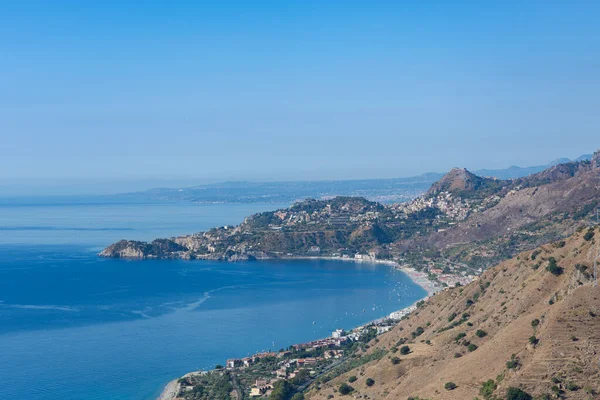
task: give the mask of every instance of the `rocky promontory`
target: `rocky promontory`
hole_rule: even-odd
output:
[[[464,169],[453,169],[422,196],[408,202],[385,205],[359,197],[338,197],[323,200],[307,199],[286,208],[252,215],[236,226],[224,226],[193,234],[145,242],[130,240],[121,240],[104,249],[98,256],[133,259],[201,259],[233,261],[298,257],[334,257],[364,259],[389,259],[438,268],[444,264],[451,271],[467,272],[493,265],[525,249],[534,248],[549,240],[563,238],[565,233],[592,219],[600,203],[600,152],[596,152],[592,159],[560,164],[524,178],[502,180],[479,177]]]

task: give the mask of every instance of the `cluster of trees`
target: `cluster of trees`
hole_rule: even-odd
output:
[[[563,268],[557,265],[557,261],[554,257],[550,257],[548,260],[548,265],[546,268],[546,270],[557,276],[562,274],[563,272]]]
[[[209,374],[195,376],[191,378],[186,378],[181,382],[187,385],[193,385],[193,389],[190,391],[186,391],[182,398],[189,400],[208,400],[217,399],[230,400],[230,394],[233,389],[230,379],[229,374],[213,373]]]

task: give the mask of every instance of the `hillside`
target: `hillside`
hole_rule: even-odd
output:
[[[463,168],[454,168],[432,185],[425,195],[425,197],[432,197],[438,195],[443,192],[451,193],[458,196],[467,197],[475,196],[478,197],[486,197],[494,194],[509,184],[509,182],[490,178],[480,177]]]
[[[508,181],[486,182],[484,190],[473,189],[465,196],[463,187],[474,188],[473,176],[466,175],[470,184],[463,183],[465,175],[455,174],[442,179],[444,191],[434,190],[418,204],[417,209],[432,207],[447,211],[438,220],[446,220],[449,225],[438,224],[438,229],[426,235],[416,235],[394,243],[394,250],[401,254],[414,253],[414,249],[426,249],[437,253],[439,258],[485,268],[522,251],[565,236],[584,220],[592,217],[600,198],[600,152],[596,152],[592,161],[571,162],[557,165],[529,177]],[[461,188],[452,192],[448,188]],[[431,188],[441,186],[437,183]]]
[[[307,199],[288,208],[252,215],[238,226],[214,228],[208,231],[148,243],[123,240],[108,247],[99,254],[105,257],[138,258],[166,258],[242,260],[289,257],[324,256],[343,257],[374,257],[408,263],[421,270],[444,270],[450,273],[469,273],[495,264],[519,252],[562,237],[584,221],[592,219],[600,198],[600,152],[596,152],[593,159],[556,165],[536,174],[513,180],[482,178],[463,169],[454,169],[435,183],[425,195],[408,202],[385,205],[358,197],[340,197],[324,200]]]
[[[422,399],[451,400],[504,398],[509,387],[519,388],[533,396],[556,395],[566,399],[596,399],[600,391],[600,287],[594,287],[591,275],[593,267],[593,254],[600,239],[600,229],[583,228],[565,240],[544,245],[533,251],[527,251],[483,273],[478,281],[434,295],[391,331],[372,342],[364,357],[372,353],[386,351],[386,356],[337,376],[336,370],[311,388],[307,396],[310,400],[349,398],[336,390],[353,375],[359,379],[351,383],[354,398],[376,399]],[[489,380],[486,392],[480,392],[483,383]],[[402,346],[408,346],[409,353],[402,356]],[[371,386],[365,385],[368,378],[376,382]]]

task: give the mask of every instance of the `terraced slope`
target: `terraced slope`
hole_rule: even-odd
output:
[[[593,267],[593,253],[600,238],[600,230],[584,228],[565,240],[545,245],[533,251],[525,252],[483,273],[479,280],[467,286],[451,289],[433,296],[418,308],[411,316],[371,345],[367,353],[383,349],[388,352],[386,356],[319,385],[320,389],[313,388],[307,395],[310,399],[347,398],[335,390],[352,375],[359,378],[350,385],[354,388],[353,397],[373,399],[406,399],[410,397],[441,400],[504,397],[508,387],[520,388],[533,396],[559,395],[566,399],[597,399],[600,391],[600,287],[594,287],[591,274]],[[491,379],[489,389],[488,393],[480,393],[482,383]],[[410,353],[402,356],[400,348],[409,346]],[[444,387],[451,381],[457,387],[449,391]],[[368,377],[376,382],[371,386],[365,385]]]

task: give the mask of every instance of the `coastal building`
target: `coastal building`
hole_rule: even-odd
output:
[[[309,253],[317,254],[320,253],[320,247],[318,246],[311,246],[309,250]]]
[[[262,379],[257,379],[255,382],[255,386],[251,388],[250,396],[253,397],[268,395],[273,388],[273,383],[275,383],[270,380]]]
[[[380,335],[384,333],[389,331],[392,327],[390,326],[376,326],[376,329],[377,335]]]
[[[245,357],[247,358],[243,358],[242,361],[244,367],[248,367],[253,363],[253,359],[250,357]]]
[[[327,359],[338,359],[342,357],[344,353],[344,350],[329,350],[324,352],[324,358]]]
[[[227,359],[226,362],[226,367],[230,369],[242,366],[243,364],[242,360],[238,359]]]
[[[343,335],[344,334],[344,330],[342,329],[338,329],[332,332],[332,338],[336,339],[340,339]]]

